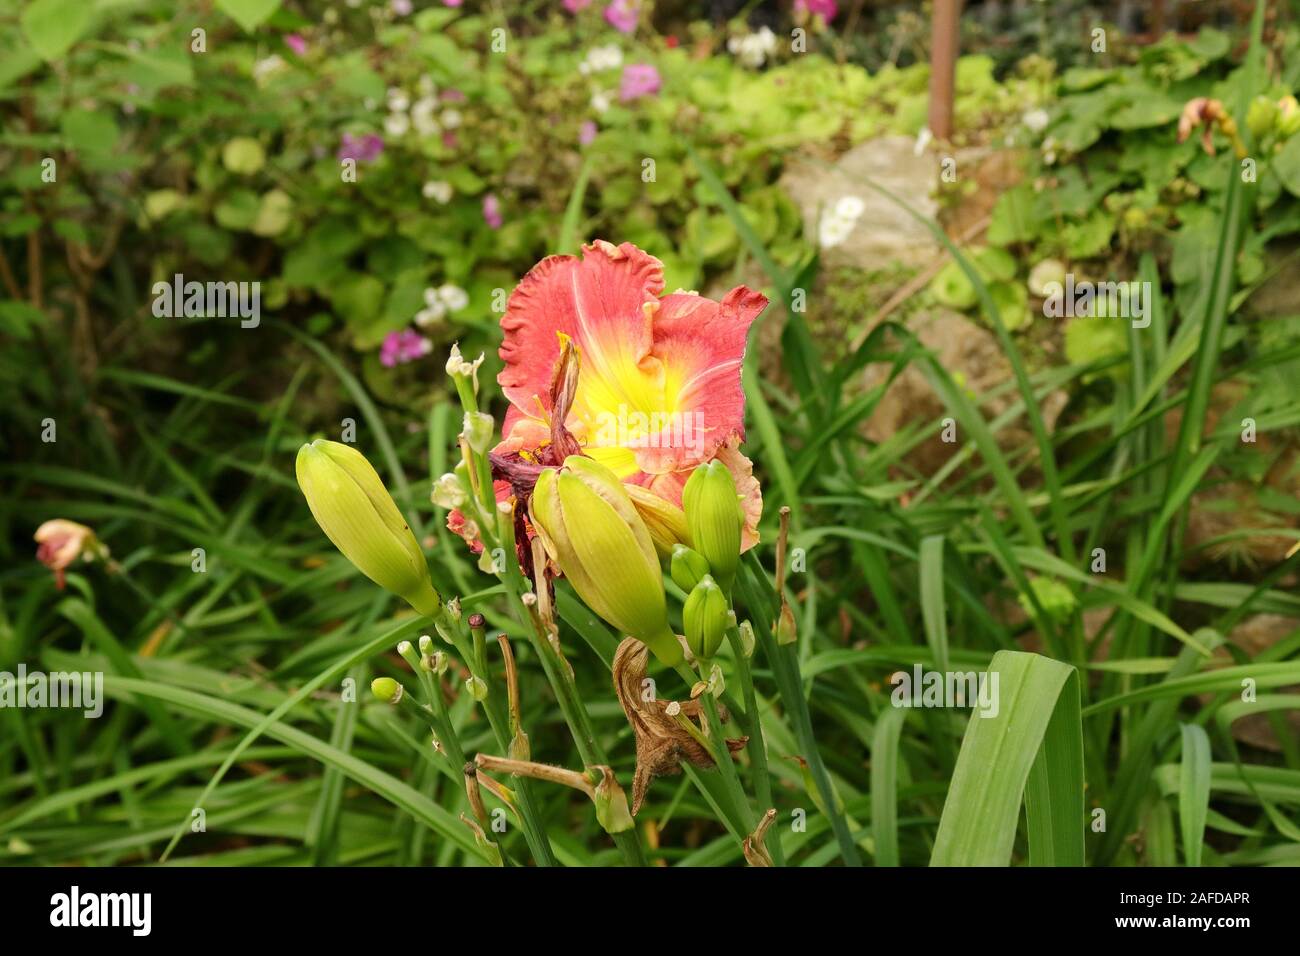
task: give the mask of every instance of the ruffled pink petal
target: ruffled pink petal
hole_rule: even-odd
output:
[[[730,291],[720,303],[694,294],[677,293],[664,297],[653,324],[653,355],[660,360],[664,375],[665,404],[673,413],[668,417],[669,441],[651,441],[636,450],[637,463],[644,472],[659,474],[687,468],[712,459],[719,447],[738,436],[743,439],[744,395],[740,376],[748,329],[769,302],[762,294],[741,286]],[[687,441],[671,441],[684,435]]]
[[[594,379],[616,394],[627,389],[625,379],[636,371],[649,356],[652,344],[651,317],[663,287],[662,263],[630,243],[615,246],[602,240],[583,247],[583,257],[551,256],[538,263],[511,294],[501,323],[505,337],[499,354],[506,364],[498,379],[508,400],[526,417],[545,420],[550,410],[549,388],[560,349],[559,334],[569,335],[578,347],[583,365],[578,387],[589,391]],[[643,370],[641,374],[655,374],[652,368]]]

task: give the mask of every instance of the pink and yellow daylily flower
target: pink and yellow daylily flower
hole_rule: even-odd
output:
[[[718,458],[731,470],[747,518],[742,547],[754,546],[762,504],[751,462],[738,449],[743,437],[744,396],[740,376],[748,328],[767,305],[766,296],[739,285],[719,302],[682,290],[665,296],[662,262],[628,242],[617,246],[600,240],[584,247],[582,256],[552,255],[536,265],[512,292],[502,324],[505,335],[500,354],[506,365],[498,379],[509,402],[501,441],[491,456],[499,478],[560,464],[570,454],[580,453],[595,459],[628,484],[680,509],[683,485],[696,466]],[[510,494],[513,485],[501,482],[498,494]]]

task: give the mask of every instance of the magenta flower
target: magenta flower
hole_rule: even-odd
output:
[[[570,14],[575,14],[581,10],[586,8],[591,5],[592,0],[563,0],[563,6]]]
[[[579,135],[579,141],[582,146],[588,145],[595,139],[598,134],[598,127],[594,121],[588,120],[581,124]]]
[[[794,7],[796,14],[809,14],[821,17],[824,22],[828,24],[834,20],[838,11],[836,0],[795,0]]]
[[[297,55],[301,57],[305,55],[308,46],[306,40],[299,34],[293,33],[285,36],[285,44]]]
[[[619,96],[621,102],[629,102],[645,96],[651,96],[657,94],[661,87],[661,81],[660,74],[652,64],[629,64],[624,68],[621,78]]]
[[[396,16],[401,17],[407,16],[411,14],[413,10],[413,5],[412,0],[391,0],[390,6],[392,11]]]
[[[443,0],[445,6],[453,8],[458,8],[462,6],[463,0]]]
[[[381,346],[380,357],[381,364],[389,368],[421,358],[432,350],[432,344],[428,339],[411,329],[405,329],[399,332],[390,332],[385,338]]]
[[[376,134],[367,134],[360,137],[344,132],[341,143],[336,157],[341,160],[351,159],[360,162],[372,162],[384,151],[384,140]]]
[[[617,30],[625,34],[630,34],[634,32],[637,26],[639,9],[635,0],[614,0],[605,8],[604,15],[605,20]]]
[[[503,218],[501,213],[499,200],[494,193],[489,193],[483,197],[482,210],[485,221],[489,227],[495,230],[501,228],[503,222]]]

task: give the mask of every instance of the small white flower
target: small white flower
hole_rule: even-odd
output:
[[[444,474],[434,482],[431,497],[432,502],[436,505],[447,510],[457,509],[464,505],[468,499],[468,494],[461,479],[453,473]]]
[[[845,220],[855,220],[861,216],[865,209],[865,204],[860,198],[854,195],[845,195],[838,200],[834,208],[835,215]]]
[[[598,113],[604,113],[609,109],[612,104],[608,91],[598,91],[592,95],[590,103],[591,107]]]
[[[437,105],[437,100],[433,97],[423,97],[415,102],[410,114],[414,127],[419,134],[426,137],[434,135],[441,131],[441,127],[433,115]]]
[[[446,372],[451,376],[461,375],[472,376],[477,388],[477,371],[483,362],[485,357],[482,353],[475,361],[467,362],[460,353],[458,342],[453,344],[446,366]]]
[[[410,102],[408,95],[400,89],[394,87],[387,90],[386,102],[390,111],[397,112],[404,112],[409,108]]]
[[[913,154],[920,157],[933,139],[933,134],[927,125],[921,129],[914,144]]]
[[[255,61],[252,70],[253,77],[257,80],[261,80],[270,75],[276,72],[285,66],[285,61],[279,55],[273,54],[269,56]]]
[[[410,121],[407,115],[403,113],[394,112],[389,114],[385,119],[384,124],[385,131],[392,137],[400,137],[406,134],[410,127]]]
[[[1037,108],[1026,112],[1022,118],[1023,124],[1032,132],[1037,133],[1042,131],[1048,124],[1050,118],[1048,113],[1045,109]]]
[[[854,220],[838,216],[831,212],[824,214],[821,220],[819,230],[819,242],[822,248],[829,248],[839,245],[845,241],[853,230],[855,224]]]
[[[463,117],[459,110],[453,109],[445,109],[441,115],[441,123],[443,127],[450,130],[458,128],[462,125]]]
[[[441,204],[446,204],[452,198],[453,190],[450,184],[445,181],[427,181],[422,188],[422,193],[425,198],[432,199]]]
[[[456,312],[466,307],[469,303],[468,293],[463,288],[451,283],[446,283],[438,288],[437,295],[449,311]]]
[[[590,48],[583,62],[579,64],[579,71],[584,75],[602,72],[619,68],[623,62],[623,56],[621,48],[614,44]]]
[[[421,329],[428,329],[439,324],[446,315],[446,310],[442,303],[437,303],[436,307],[430,307],[420,310],[414,317],[414,324]]]
[[[446,312],[446,305],[441,296],[438,289],[430,287],[424,290],[423,296],[425,304],[429,309],[438,312],[440,316]]]

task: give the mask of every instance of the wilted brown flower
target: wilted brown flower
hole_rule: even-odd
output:
[[[627,638],[617,648],[612,667],[615,691],[634,733],[636,745],[636,767],[633,784],[632,814],[637,814],[653,779],[678,774],[683,760],[703,769],[714,767],[714,761],[708,750],[666,710],[670,703],[645,695],[644,684],[648,655],[648,648],[637,639]],[[699,720],[700,702],[688,701],[677,705],[688,720]],[[745,747],[748,737],[727,739],[728,750],[734,754]],[[725,720],[725,710],[720,707],[720,716]]]

